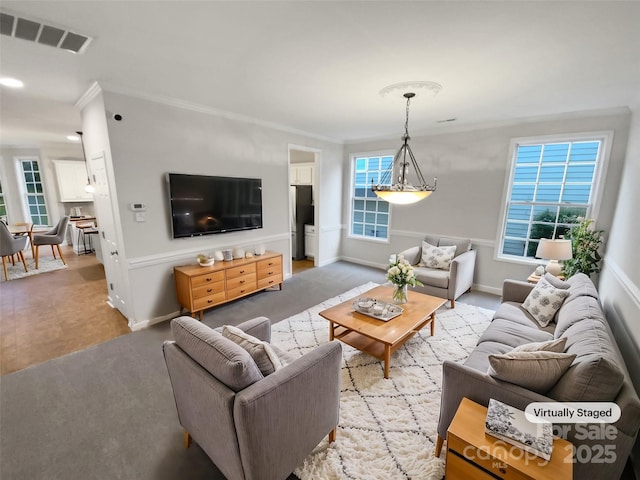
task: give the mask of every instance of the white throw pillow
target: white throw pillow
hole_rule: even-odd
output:
[[[487,373],[495,378],[518,385],[541,394],[548,392],[558,381],[570,367],[576,356],[575,354],[561,353],[546,351],[536,352],[511,352],[501,355],[492,354],[488,356],[490,365]]]
[[[249,353],[264,376],[271,374],[284,366],[274,349],[268,343],[248,334],[239,328],[228,325],[224,325],[222,331],[222,336],[232,341],[237,344]]]
[[[424,266],[437,269],[449,270],[451,262],[455,254],[456,246],[448,246],[436,247],[422,240],[422,256],[420,266]]]
[[[560,308],[565,299],[569,296],[569,291],[565,289],[561,289],[553,287],[543,276],[527,297],[521,307],[531,314],[541,327],[546,327],[553,319],[556,313]]]
[[[518,346],[513,349],[508,353],[522,352],[526,352],[549,351],[559,353],[563,353],[567,341],[567,337],[562,337],[557,339],[548,341],[540,342],[535,342],[523,344]]]

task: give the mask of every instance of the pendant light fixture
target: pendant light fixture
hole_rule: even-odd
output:
[[[405,133],[402,138],[403,144],[396,154],[392,163],[389,167],[382,175],[378,184],[374,184],[373,179],[371,187],[373,192],[380,198],[390,203],[399,205],[416,203],[426,198],[436,190],[437,177],[431,185],[426,183],[409,145],[408,142],[410,138],[408,131],[408,125],[410,101],[416,94],[412,92],[408,92],[403,95],[406,100],[406,110]],[[410,162],[418,179],[418,185],[412,185],[409,181],[408,177]]]
[[[84,146],[83,136],[83,132],[81,131],[76,131],[76,134],[79,135],[81,143],[84,161],[85,163],[85,167],[87,171],[87,183],[85,186],[85,191],[89,193],[94,193],[95,189],[94,185],[90,183],[90,177],[88,173],[88,168],[85,151]]]

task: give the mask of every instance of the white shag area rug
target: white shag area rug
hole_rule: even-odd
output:
[[[6,258],[7,264],[7,271],[10,281],[13,280],[37,274],[50,272],[67,268],[67,265],[63,264],[59,256],[55,259],[51,256],[44,256],[39,258],[39,262],[38,269],[35,268],[35,260],[32,258],[26,258],[28,272],[25,272],[22,262],[16,254],[15,259],[15,265],[12,265],[10,258]],[[4,272],[0,272],[0,276],[4,282]]]
[[[343,363],[341,375],[341,393],[340,418],[336,441],[330,445],[326,437],[294,472],[301,480],[347,479],[388,480],[402,479],[439,480],[444,476],[444,458],[434,457],[437,422],[439,415],[442,364],[445,359],[463,362],[475,346],[478,338],[488,325],[495,312],[457,302],[453,311],[446,306],[437,311],[435,335],[431,337],[428,325],[391,356],[390,379],[384,379],[382,362],[343,343]],[[290,352],[303,354],[328,340],[328,322],[318,315],[320,311],[357,296],[378,285],[370,282],[324,302],[272,326],[272,343]]]

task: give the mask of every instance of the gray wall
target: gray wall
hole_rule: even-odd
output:
[[[617,192],[625,157],[629,125],[631,114],[626,108],[578,117],[569,117],[524,122],[514,125],[429,135],[412,135],[411,146],[425,178],[429,183],[434,175],[438,178],[437,192],[416,205],[391,207],[390,242],[384,243],[349,238],[346,232],[343,240],[342,257],[355,262],[383,266],[389,255],[419,243],[420,238],[426,233],[472,238],[474,247],[478,253],[474,288],[500,294],[503,278],[526,278],[533,270],[533,265],[495,260],[495,248],[501,216],[505,179],[509,172],[510,161],[509,152],[512,138],[586,132],[613,131],[614,136],[604,194],[598,219],[598,227],[610,231],[617,198]],[[384,150],[397,151],[401,143],[399,137],[388,139],[349,144],[345,148],[345,177],[350,176],[350,158],[351,154]],[[344,197],[349,198],[349,182],[345,180]],[[348,205],[345,201],[344,220],[348,223]]]
[[[640,254],[638,250],[638,240],[640,236],[640,217],[638,210],[640,203],[640,191],[637,186],[640,175],[640,104],[633,112],[625,163],[618,196],[617,206],[611,227],[603,269],[600,276],[599,289],[603,306],[637,391],[640,392]],[[632,453],[636,474],[636,478],[640,478],[640,441],[637,441]]]
[[[342,208],[340,196],[342,177],[342,145],[267,126],[213,114],[104,91],[103,96],[119,216],[117,228],[121,229],[125,265],[130,291],[129,322],[134,329],[176,314],[178,308],[173,285],[172,266],[194,262],[197,253],[241,246],[251,251],[257,243],[284,254],[286,276],[290,275],[290,230],[288,201],[288,144],[320,149],[320,171],[317,175],[319,200],[319,242],[324,245],[319,254],[330,261],[338,257]],[[231,176],[245,176],[263,178],[263,229],[184,239],[172,239],[165,176],[167,172]],[[146,222],[137,224],[129,207],[132,202],[147,203]],[[118,123],[111,118],[113,113],[120,113],[124,119]]]

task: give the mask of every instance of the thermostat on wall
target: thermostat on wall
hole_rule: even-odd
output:
[[[145,211],[146,209],[146,204],[144,203],[131,203],[130,206],[131,210],[135,212]]]

